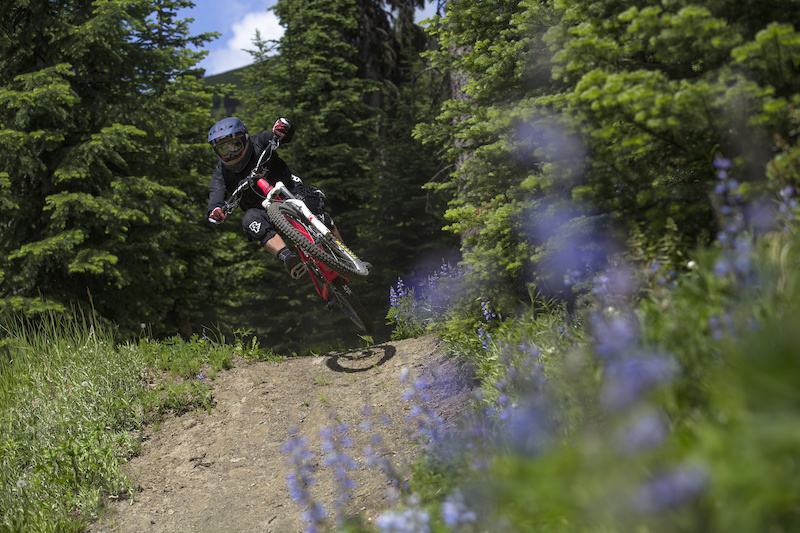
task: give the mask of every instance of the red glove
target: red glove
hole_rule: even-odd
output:
[[[226,218],[226,216],[222,209],[216,206],[208,216],[208,220],[210,223],[217,224],[223,222]]]
[[[273,131],[281,140],[288,136],[291,137],[291,134],[293,126],[289,120],[285,118],[279,118],[275,123],[273,127]]]

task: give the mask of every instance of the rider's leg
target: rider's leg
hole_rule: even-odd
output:
[[[263,248],[272,255],[277,257],[278,254],[282,249],[287,248],[285,242],[280,235],[277,234],[271,238],[264,243]]]
[[[250,208],[244,214],[242,220],[242,227],[249,239],[259,243],[267,252],[281,260],[292,277],[301,280],[308,276],[307,272],[299,256],[290,249],[280,235],[276,233],[264,209],[256,208]]]
[[[301,281],[305,281],[309,279],[308,273],[301,259],[293,250],[286,246],[285,241],[278,235],[276,235],[264,243],[264,249],[271,254],[283,262],[286,269],[292,278]]]

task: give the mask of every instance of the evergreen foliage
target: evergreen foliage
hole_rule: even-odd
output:
[[[174,20],[176,8],[192,5],[190,1],[95,2],[76,0],[67,2],[18,2],[3,8],[3,25],[0,99],[4,105],[0,112],[3,222],[0,302],[4,308],[27,313],[91,306],[130,333],[144,322],[160,333],[185,329],[201,310],[200,287],[208,285],[204,251],[207,240],[199,229],[204,207],[196,200],[202,189],[198,171],[212,160],[199,141],[207,124],[211,93],[202,86],[195,64],[203,55],[188,51],[186,45],[206,42],[210,35],[189,37],[186,22]]]
[[[326,204],[347,244],[374,266],[368,285],[358,284],[352,288],[376,318],[385,315],[387,284],[414,267],[432,251],[426,267],[452,252],[455,240],[441,233],[441,201],[420,188],[436,171],[435,148],[424,148],[410,137],[414,126],[427,111],[437,106],[442,96],[424,90],[426,81],[434,86],[438,79],[431,73],[421,74],[427,66],[418,55],[427,44],[419,26],[409,23],[409,5],[400,5],[394,19],[379,2],[342,0],[310,3],[281,1],[274,8],[286,30],[277,44],[255,37],[254,64],[243,76],[249,90],[247,100],[247,122],[254,131],[271,128],[276,118],[284,115],[294,122],[297,133],[292,143],[281,148],[281,155],[305,183],[321,188],[327,197]],[[328,339],[353,339],[352,328],[338,315],[320,317],[321,302],[310,288],[283,285],[283,273],[267,260],[267,282],[253,299],[275,307],[268,324],[253,324],[248,326],[267,335],[281,335],[283,349],[305,348]],[[378,332],[376,338],[388,337],[388,331]]]
[[[537,2],[465,0],[448,4],[446,17],[438,18],[432,28],[441,49],[430,56],[435,65],[468,76],[467,99],[451,98],[436,121],[418,127],[419,138],[448,149],[448,158],[459,166],[441,187],[450,190],[453,198],[447,215],[451,229],[459,234],[482,290],[495,291],[509,310],[525,294],[524,285],[533,281],[541,292],[572,299],[565,277],[584,279],[603,265],[605,252],[615,243],[619,252],[634,235],[641,250],[660,250],[665,234],[680,250],[669,258],[640,253],[641,261],[676,260],[697,245],[710,243],[717,221],[710,193],[716,181],[711,161],[717,152],[733,159],[747,183],[742,192],[753,197],[763,189],[763,167],[772,155],[774,134],[789,138],[795,134],[797,96],[796,73],[796,2],[770,2],[758,8],[725,1],[699,4],[691,1],[638,2],[576,1]]]

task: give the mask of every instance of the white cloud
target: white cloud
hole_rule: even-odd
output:
[[[260,33],[261,40],[278,40],[283,34],[283,29],[274,13],[270,12],[259,11],[254,13],[245,14],[238,22],[233,23],[229,30],[222,32],[221,40],[224,45],[210,51],[208,57],[204,60],[202,65],[206,70],[206,75],[212,75],[235,69],[253,63],[253,56],[245,50],[255,50],[253,41],[257,29]]]
[[[433,16],[437,13],[437,2],[428,2],[422,9],[418,9],[415,14],[415,20],[418,24],[427,19]]]

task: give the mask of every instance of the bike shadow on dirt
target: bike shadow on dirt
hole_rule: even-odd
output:
[[[351,373],[364,372],[381,366],[390,360],[396,354],[396,347],[389,345],[377,345],[364,350],[342,354],[332,354],[326,361],[326,366],[331,370],[335,372]]]

